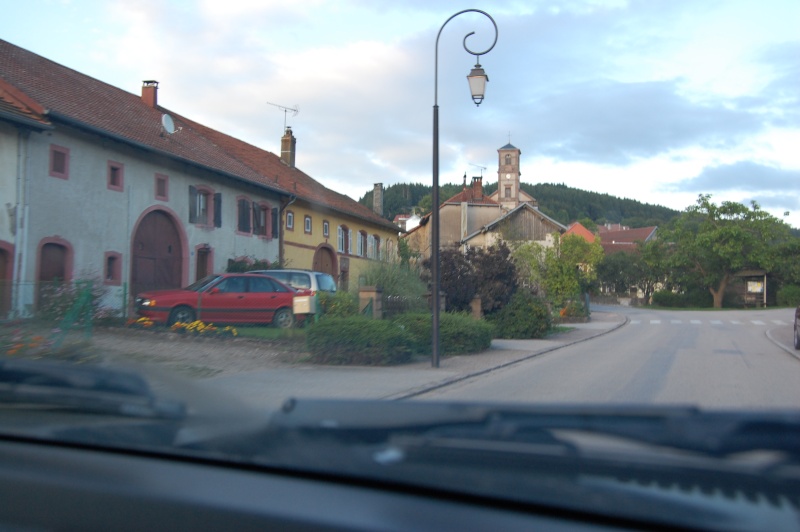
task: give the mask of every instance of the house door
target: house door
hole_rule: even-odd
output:
[[[322,247],[317,249],[314,256],[312,270],[333,275],[335,278],[338,273],[335,270],[334,260],[332,251],[328,248]]]
[[[209,264],[210,250],[208,249],[201,248],[196,251],[196,273],[195,280],[199,280],[202,279],[211,273],[209,270]]]
[[[146,215],[139,225],[134,236],[133,243],[131,285],[131,292],[133,296],[144,291],[177,288],[181,288],[182,252],[178,231],[172,219],[165,213],[161,211],[153,211]]]
[[[0,319],[6,318],[10,309],[11,299],[11,290],[12,290],[10,278],[11,268],[11,259],[10,255],[6,250],[0,249]]]
[[[61,282],[66,281],[67,263],[67,248],[62,245],[54,243],[47,243],[42,246],[41,250],[39,267],[38,286],[37,308],[42,308],[43,298],[54,289],[53,285],[57,282]]]

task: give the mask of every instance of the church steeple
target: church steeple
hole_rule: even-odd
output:
[[[498,183],[497,196],[496,200],[505,208],[510,210],[518,206],[521,201],[520,196],[520,162],[521,150],[509,143],[498,149]]]

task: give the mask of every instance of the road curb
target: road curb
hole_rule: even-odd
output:
[[[768,329],[765,333],[766,336],[771,342],[785,351],[795,359],[800,360],[800,351],[796,350],[789,346],[787,346],[773,337],[772,331],[776,329]]]
[[[623,321],[608,329],[602,330],[595,334],[559,345],[543,349],[529,354],[515,360],[505,362],[497,365],[454,377],[449,378],[434,384],[430,384],[404,392],[383,397],[384,400],[400,400],[409,399],[475,377],[487,374],[537,357],[563,348],[581,343],[610,333],[615,331],[629,323],[629,318],[623,315]]]

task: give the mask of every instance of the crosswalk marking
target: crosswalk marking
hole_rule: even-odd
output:
[[[726,323],[739,326],[747,324],[747,323],[758,326],[773,325],[771,324],[783,326],[786,325],[791,325],[791,323],[783,320],[770,320],[769,323],[762,320],[750,320],[749,322],[745,322],[738,320],[730,320],[728,321],[716,319],[712,319],[705,322],[699,319],[693,319],[688,321],[689,324],[694,325],[702,325],[705,323],[712,325],[725,325]],[[635,325],[640,325],[644,323],[652,325],[659,325],[666,322],[665,320],[657,319],[642,320],[638,319],[631,319],[628,324]],[[684,321],[679,319],[671,319],[667,322],[674,325],[680,325],[684,323]]]

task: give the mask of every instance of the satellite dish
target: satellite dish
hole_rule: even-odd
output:
[[[173,119],[170,115],[165,113],[162,116],[161,122],[164,129],[168,134],[172,135],[176,131]]]

